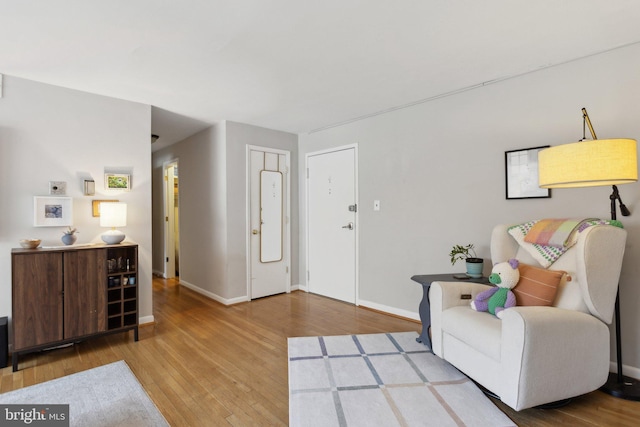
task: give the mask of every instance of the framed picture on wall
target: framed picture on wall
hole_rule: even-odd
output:
[[[538,153],[549,145],[524,149],[507,151],[505,153],[506,199],[546,198],[551,197],[551,189],[540,188],[538,184]]]
[[[131,191],[131,175],[127,174],[123,174],[107,173],[105,176],[105,188],[109,190],[116,190]]]
[[[73,214],[72,197],[56,197],[34,196],[34,226],[38,227],[55,226],[71,226],[73,223]]]

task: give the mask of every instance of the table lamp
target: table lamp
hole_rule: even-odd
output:
[[[637,159],[637,142],[632,139],[612,139],[598,140],[596,136],[586,110],[583,107],[583,139],[579,142],[556,146],[540,151],[538,159],[539,163],[539,186],[543,188],[573,188],[612,185],[613,192],[610,196],[611,219],[616,221],[616,201],[618,202],[622,216],[629,216],[630,212],[622,202],[616,185],[636,182],[638,178]],[[615,303],[616,348],[617,354],[617,373],[610,373],[608,380],[600,390],[617,397],[636,401],[640,400],[640,382],[622,374],[619,290]],[[589,127],[593,140],[585,141],[584,133],[585,125]]]
[[[126,226],[127,206],[125,203],[100,203],[100,227],[108,227],[112,228],[101,235],[102,240],[107,244],[119,244],[124,240],[125,234],[121,231],[116,229],[116,227],[122,227]]]

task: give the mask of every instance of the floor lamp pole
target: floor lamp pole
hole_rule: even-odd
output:
[[[636,401],[640,401],[640,382],[632,378],[623,375],[621,339],[620,316],[619,289],[618,289],[615,302],[615,318],[617,365],[617,373],[610,372],[607,382],[600,388],[600,390],[616,397]],[[619,201],[622,216],[629,216],[630,212],[622,202],[618,192],[617,186],[613,185],[613,191],[610,196],[611,208],[611,221],[617,220],[616,213],[616,201]]]

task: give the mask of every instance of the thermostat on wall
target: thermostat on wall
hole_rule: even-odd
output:
[[[66,182],[58,181],[49,181],[49,191],[50,195],[66,195]]]

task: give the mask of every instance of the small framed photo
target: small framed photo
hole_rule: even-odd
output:
[[[119,202],[119,200],[92,200],[92,216],[95,217],[100,217],[100,204],[103,203],[115,202]]]
[[[34,199],[34,226],[38,227],[57,226],[71,226],[73,223],[73,214],[72,197],[57,197],[35,196]]]
[[[105,188],[108,190],[117,190],[130,191],[131,187],[131,176],[128,174],[124,174],[106,173],[105,176]]]
[[[549,145],[537,147],[510,151],[505,152],[506,197],[507,199],[546,198],[551,197],[551,189],[539,188],[538,173],[538,153]]]

